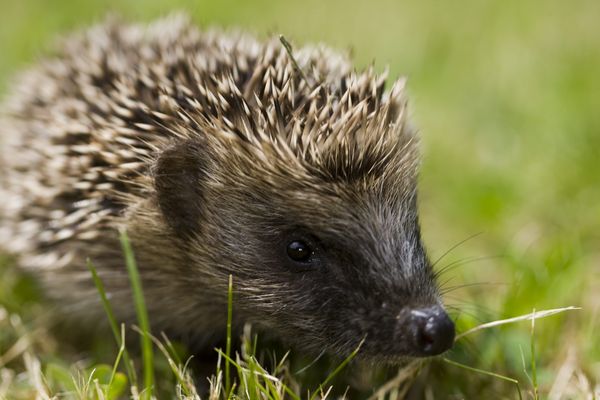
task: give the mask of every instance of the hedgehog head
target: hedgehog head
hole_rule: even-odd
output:
[[[408,121],[403,80],[396,82],[390,90],[384,91],[385,79],[370,72],[350,73],[312,85],[288,64],[275,67],[270,63],[257,78],[238,83],[232,74],[214,79],[199,89],[214,98],[190,96],[179,112],[177,141],[159,156],[154,172],[158,206],[167,224],[189,255],[193,275],[210,282],[220,282],[224,296],[228,274],[233,274],[237,315],[301,347],[345,356],[352,352],[365,339],[360,355],[368,359],[396,361],[405,356],[429,356],[445,351],[453,343],[454,327],[443,308],[432,269],[421,240],[417,211],[417,181],[418,153],[416,136]],[[285,59],[285,53],[275,59]]]

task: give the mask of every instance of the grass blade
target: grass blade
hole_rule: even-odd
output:
[[[225,364],[225,385],[227,398],[229,398],[231,389],[230,370],[231,339],[232,324],[233,302],[233,278],[231,274],[229,275],[228,292],[228,299],[227,322],[226,351]]]
[[[143,398],[147,399],[151,399],[154,382],[153,355],[152,342],[150,335],[150,330],[148,314],[143,293],[141,280],[131,245],[127,234],[125,230],[120,230],[120,240],[123,251],[130,280],[137,317],[142,333],[141,343],[143,364],[144,382]]]
[[[123,357],[127,373],[130,381],[132,385],[137,386],[137,377],[135,373],[135,370],[132,366],[132,362],[125,347],[124,340],[124,335],[120,334],[118,326],[114,312],[106,294],[105,288],[102,281],[98,275],[95,267],[89,258],[87,261],[87,267],[91,272],[94,283],[100,295],[103,307],[107,316],[112,331],[116,342],[120,349],[123,349]]]
[[[533,387],[534,391],[534,400],[538,400],[539,396],[537,380],[536,364],[535,341],[535,328],[536,312],[534,308],[533,313],[533,317],[531,319],[531,339],[530,346],[531,358],[532,380]]]
[[[306,83],[310,85],[306,76],[303,71],[298,64],[293,54],[293,51],[292,46],[283,35],[280,35],[279,38],[289,57],[295,70],[299,73],[301,77]]]
[[[328,375],[326,379],[320,384],[318,389],[311,395],[309,399],[313,400],[318,393],[322,393],[323,388],[351,361],[358,353],[363,344],[365,339],[363,338],[354,351],[339,364],[332,373]]]
[[[567,311],[575,310],[579,310],[582,308],[573,306],[572,306],[562,308],[545,310],[532,313],[520,316],[507,319],[494,321],[487,323],[482,324],[477,326],[462,333],[456,336],[455,341],[459,340],[461,338],[477,331],[506,324],[508,324],[526,320],[538,319],[546,317]]]
[[[507,381],[515,384],[517,391],[519,399],[522,400],[522,396],[518,380],[502,375],[492,372],[468,366],[464,364],[459,363],[446,358],[442,358],[443,361],[447,363],[467,370],[485,375],[491,376],[495,378]]]

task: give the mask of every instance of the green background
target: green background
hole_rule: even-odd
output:
[[[591,0],[573,1],[393,1],[186,1],[2,1],[0,9],[0,88],[5,93],[15,73],[48,52],[57,35],[101,21],[110,11],[141,22],[175,10],[187,11],[200,25],[243,28],[261,36],[282,33],[297,46],[307,42],[321,42],[343,49],[351,49],[358,68],[373,63],[378,71],[389,65],[391,77],[407,75],[412,118],[420,129],[423,147],[420,206],[424,237],[433,260],[458,243],[471,238],[443,258],[438,267],[458,262],[443,278],[446,288],[467,284],[447,294],[461,329],[483,322],[544,309],[575,305],[583,310],[537,322],[536,329],[541,384],[550,386],[569,348],[575,348],[579,367],[595,380],[600,376],[600,204],[600,2]],[[449,357],[472,365],[518,375],[523,374],[521,351],[529,351],[529,324],[525,323],[477,335],[468,346],[458,347]]]

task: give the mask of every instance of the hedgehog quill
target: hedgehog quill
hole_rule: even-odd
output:
[[[392,82],[368,69],[356,73],[347,57],[322,46],[294,49],[293,59],[277,38],[261,41],[247,34],[198,30],[182,16],[163,19],[145,27],[111,20],[65,40],[57,53],[22,75],[2,108],[0,164],[0,245],[18,257],[19,264],[40,279],[47,293],[70,318],[92,325],[102,318],[101,303],[85,265],[86,258],[93,259],[121,321],[135,321],[135,312],[116,230],[125,228],[130,236],[140,270],[153,329],[162,330],[193,345],[208,347],[224,338],[229,274],[235,276],[234,328],[238,330],[247,322],[302,350],[346,356],[365,338],[359,357],[373,361],[390,362],[439,354],[452,346],[455,326],[445,312],[432,268],[421,239],[417,209],[418,139],[409,121],[403,80]]]

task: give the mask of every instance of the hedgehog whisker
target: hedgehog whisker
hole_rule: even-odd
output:
[[[456,249],[467,242],[483,234],[485,232],[480,232],[475,234],[474,234],[460,241],[459,242],[452,246],[445,252],[432,263],[432,267],[435,267],[440,261],[454,250]]]
[[[496,310],[494,310],[489,307],[478,304],[462,302],[453,302],[446,307],[464,312],[469,313],[474,316],[476,315],[480,315],[479,319],[483,318],[487,321],[488,320],[497,319],[499,312]],[[457,297],[449,296],[444,299],[452,299]]]
[[[494,256],[469,257],[461,259],[454,261],[443,267],[434,273],[435,278],[438,279],[443,275],[449,272],[454,269],[474,262],[490,260],[495,259],[499,259],[505,257],[502,255],[498,255]]]
[[[444,295],[450,292],[461,289],[466,288],[479,286],[490,285],[503,285],[503,283],[493,282],[475,282],[473,283],[463,284],[452,286],[445,288],[441,291],[441,294]]]
[[[450,311],[449,315],[451,316],[454,321],[458,320],[461,316],[461,315],[465,315],[470,317],[480,323],[486,322],[485,321],[480,315],[475,312],[471,311],[467,311],[463,309],[450,305],[446,305],[446,309]]]
[[[308,364],[297,371],[293,373],[293,375],[297,375],[302,373],[304,372],[317,363],[319,359],[320,359],[325,355],[326,351],[324,348],[315,358],[314,360],[313,360]]]

